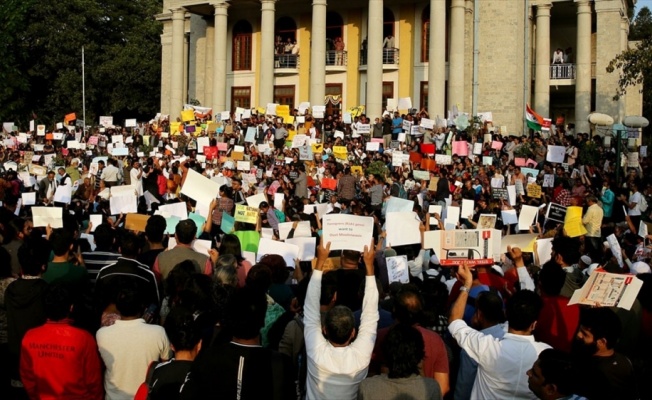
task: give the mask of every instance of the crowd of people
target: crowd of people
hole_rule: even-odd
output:
[[[161,116],[126,128],[108,124],[87,129],[64,126],[49,133],[39,127],[25,133],[5,130],[0,155],[3,173],[0,183],[0,390],[14,398],[190,399],[211,397],[247,399],[503,399],[635,399],[651,397],[652,279],[648,241],[650,172],[646,149],[636,138],[618,140],[603,132],[579,133],[563,124],[517,137],[498,130],[485,118],[429,118],[427,111],[389,112],[372,120],[358,111],[324,116],[317,108],[291,110],[289,117],[274,115],[267,108],[216,115],[195,113],[193,119]],[[467,258],[451,264],[452,255],[430,246],[427,239],[433,231],[474,231],[495,231],[502,251],[487,263]],[[643,282],[630,308],[611,304],[578,305],[571,298],[596,271],[606,271]],[[362,249],[331,250],[326,216],[339,213],[373,220],[371,239]],[[388,228],[396,202],[408,205],[421,239],[393,246]],[[302,237],[308,253],[290,260],[264,242],[272,240],[280,248]],[[407,262],[404,278],[398,279],[387,260],[404,256]],[[206,197],[188,182],[206,182]],[[524,235],[533,239],[531,246],[515,246]],[[535,207],[531,221],[520,218]],[[240,210],[256,213],[244,218]]]

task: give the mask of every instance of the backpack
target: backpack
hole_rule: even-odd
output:
[[[394,183],[394,185],[398,185],[399,188],[398,197],[402,199],[407,199],[407,193],[404,188],[404,186],[399,183]]]
[[[276,209],[274,209],[275,214],[279,222],[286,222],[286,217],[284,213],[280,210]]]
[[[646,212],[646,211],[648,208],[648,204],[645,195],[641,194],[641,199],[639,204],[638,204],[640,212]]]

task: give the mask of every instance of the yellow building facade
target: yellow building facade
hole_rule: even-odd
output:
[[[460,111],[471,113],[492,112],[495,125],[506,127],[508,133],[523,134],[525,104],[529,103],[539,114],[553,119],[563,115],[567,121],[576,123],[576,131],[588,133],[587,115],[593,111],[609,114],[618,122],[626,115],[641,115],[642,99],[638,90],[629,90],[625,97],[615,101],[618,74],[605,72],[609,61],[629,46],[627,13],[634,0],[230,0],[164,0],[163,10],[156,18],[163,22],[162,50],[161,112],[175,115],[186,103],[197,102],[218,112],[243,107],[265,106],[269,103],[287,104],[296,109],[301,102],[327,106],[328,113],[364,104],[367,116],[376,117],[400,98],[411,98],[412,108],[428,110],[431,116],[445,116],[454,104]]]

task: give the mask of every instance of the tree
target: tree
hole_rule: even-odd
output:
[[[648,118],[652,117],[652,14],[647,7],[643,7],[630,25],[630,40],[635,40],[639,41],[635,48],[624,51],[611,61],[607,68],[607,72],[612,73],[617,72],[620,74],[619,83],[619,89],[615,99],[617,99],[626,93],[629,87],[637,85],[642,85],[643,101],[643,116]]]
[[[50,126],[61,121],[66,113],[75,112],[80,120],[82,115],[82,82],[81,47],[85,48],[86,90],[86,123],[91,124],[100,115],[113,115],[119,121],[124,118],[149,118],[158,111],[160,102],[160,35],[163,27],[153,16],[162,8],[162,0],[63,0],[56,2],[41,0],[5,0],[0,16],[3,29],[0,33],[0,54],[3,60],[0,72],[4,85],[0,87],[0,118],[4,121],[15,121],[18,126],[25,127],[35,112],[39,122]]]

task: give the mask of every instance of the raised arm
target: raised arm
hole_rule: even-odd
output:
[[[330,251],[330,241],[324,248],[322,239],[317,249],[317,261],[309,283],[304,306],[304,320],[305,324],[304,333],[306,348],[308,352],[315,351],[318,343],[325,341],[322,335],[321,322],[319,308],[319,301],[321,293],[321,283],[324,263],[328,259],[328,255]]]

